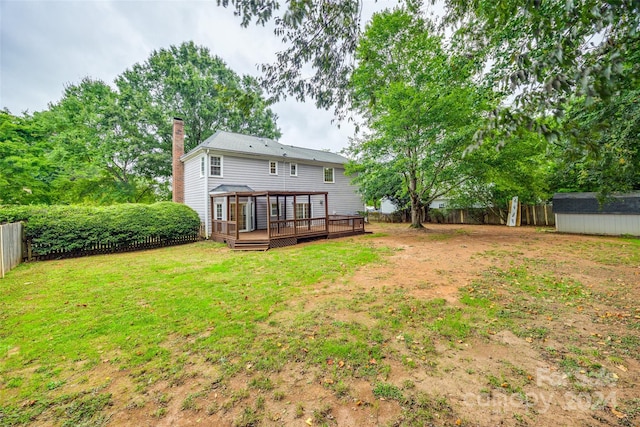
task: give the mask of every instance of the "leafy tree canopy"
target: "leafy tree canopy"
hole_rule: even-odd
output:
[[[50,104],[47,111],[22,118],[3,113],[0,124],[2,157],[0,181],[0,193],[5,194],[0,203],[87,203],[108,204],[116,202],[150,202],[169,198],[170,194],[172,119],[179,116],[185,123],[185,148],[189,150],[218,130],[255,134],[277,139],[281,134],[276,124],[277,117],[271,110],[256,79],[249,76],[240,76],[226,66],[223,60],[191,42],[154,51],[144,63],[135,65],[118,76],[113,87],[101,81],[85,78],[80,83],[67,86],[60,101]]]
[[[620,128],[605,126],[601,119],[595,133],[581,143],[574,136],[575,130],[563,116],[585,115],[581,121],[582,134],[597,123],[596,117],[619,116],[625,102],[636,98],[640,86],[640,2],[636,0],[447,0],[443,2],[407,0],[398,3],[426,18],[434,6],[444,5],[444,13],[438,28],[447,35],[451,46],[460,56],[465,56],[476,65],[476,78],[502,95],[508,101],[497,107],[475,136],[475,148],[488,139],[503,145],[524,128],[545,135],[549,140],[574,145],[573,150],[589,161],[574,176],[587,173],[594,176],[596,180],[580,178],[570,186],[596,188],[602,191],[622,190],[638,186],[637,176],[631,173],[632,156],[626,155],[619,171],[600,160],[605,152],[611,152],[611,144]],[[357,65],[355,54],[361,34],[362,2],[351,0],[305,0],[285,3],[277,1],[217,0],[219,5],[233,7],[245,26],[253,22],[261,24],[274,19],[275,33],[287,46],[272,64],[263,65],[263,83],[280,96],[292,95],[299,99],[311,98],[322,108],[335,108],[339,117],[344,117],[352,106],[349,78]],[[560,161],[572,161],[563,150],[554,151]],[[627,149],[637,153],[638,139],[627,144]],[[615,186],[606,184],[604,176],[614,177]]]
[[[358,177],[367,198],[384,195],[396,199],[409,198],[412,215],[412,226],[420,227],[419,209],[436,198],[448,194],[471,176],[473,162],[471,157],[463,162],[462,154],[469,144],[481,113],[491,105],[485,98],[485,92],[472,82],[472,67],[467,59],[448,54],[443,47],[441,37],[432,34],[430,24],[406,9],[376,14],[367,28],[356,53],[358,63],[351,80],[354,104],[365,118],[370,131],[364,138],[354,140],[349,150],[359,161],[352,168],[360,173]]]

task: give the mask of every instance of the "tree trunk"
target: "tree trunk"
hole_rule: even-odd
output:
[[[419,229],[423,227],[421,223],[421,214],[420,209],[421,205],[419,196],[417,193],[417,180],[416,175],[413,169],[410,171],[409,182],[409,192],[411,203],[411,223],[410,227]]]
[[[422,221],[421,208],[420,202],[417,196],[412,194],[411,197],[411,223],[410,228],[423,228],[421,221]]]

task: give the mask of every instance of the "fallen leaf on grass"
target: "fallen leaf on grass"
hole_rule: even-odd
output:
[[[617,410],[610,404],[609,404],[608,408],[610,409],[611,413],[615,415],[617,418],[621,419],[626,418],[626,414],[623,413]]]

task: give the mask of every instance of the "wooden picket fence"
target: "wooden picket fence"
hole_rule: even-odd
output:
[[[22,223],[11,223],[0,225],[0,277],[4,279],[5,273],[9,271],[16,266],[22,261],[23,249],[23,227]]]
[[[23,255],[24,261],[36,261],[78,257],[105,254],[119,253],[151,249],[195,242],[201,240],[200,233],[192,235],[169,239],[154,237],[128,242],[125,244],[116,244],[102,243],[98,242],[82,249],[74,250],[57,249],[52,251],[45,245],[39,245],[28,239],[25,243],[25,249]]]

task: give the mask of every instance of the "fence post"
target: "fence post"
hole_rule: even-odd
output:
[[[548,206],[546,203],[544,206],[544,213],[545,225],[547,226],[549,225],[548,222],[547,206]]]
[[[5,274],[4,255],[4,239],[3,232],[4,228],[1,224],[0,227],[0,268],[1,278],[4,278]]]

